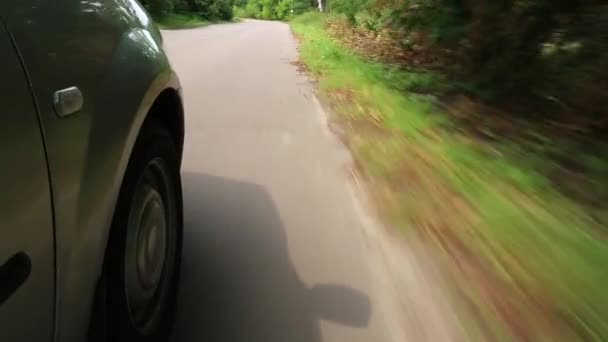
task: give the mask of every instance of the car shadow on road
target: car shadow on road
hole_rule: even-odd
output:
[[[368,297],[359,291],[340,285],[316,285],[308,288],[300,279],[289,258],[286,234],[273,201],[264,188],[258,185],[236,181],[198,173],[183,173],[185,216],[184,246],[181,285],[173,341],[186,342],[203,341],[258,342],[322,342],[319,320],[327,320],[350,326],[366,327],[371,315],[371,307]]]

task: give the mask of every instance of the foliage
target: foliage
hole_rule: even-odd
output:
[[[450,71],[453,78],[470,85],[467,89],[492,100],[514,96],[522,98],[536,96],[564,104],[570,107],[580,108],[591,114],[608,105],[608,87],[599,87],[608,76],[608,6],[605,2],[588,0],[422,0],[329,0],[328,8],[335,13],[345,15],[354,27],[364,30],[378,31],[384,28],[389,28],[395,38],[396,46],[404,50],[425,47],[431,55],[439,51],[448,51],[451,57],[443,63]],[[608,118],[604,114],[602,120],[608,123]]]
[[[333,0],[328,3],[329,10],[334,12],[341,13],[345,14],[351,23],[356,24],[356,15],[362,12],[366,9],[368,4],[369,4],[370,0]]]
[[[233,18],[233,0],[142,0],[142,3],[151,14],[160,21],[185,21],[185,17],[206,21],[221,20],[228,21]]]
[[[141,2],[143,6],[147,8],[150,13],[157,16],[166,14],[172,11],[174,7],[174,2],[171,0],[142,0]]]
[[[232,6],[230,1],[228,0],[221,0],[223,1],[219,1],[218,12],[218,18],[225,21],[232,20],[234,15],[233,10],[233,6]]]
[[[311,0],[246,0],[239,3],[237,7],[237,10],[240,16],[268,20],[286,20],[295,15],[303,13],[311,9]]]
[[[164,29],[182,29],[199,27],[208,25],[210,22],[206,20],[200,18],[199,16],[174,13],[168,13],[163,15],[156,18],[156,20],[159,26]]]
[[[270,20],[276,17],[275,7],[278,1],[274,0],[261,0],[262,7],[262,11],[260,17],[262,19]]]
[[[291,9],[293,8],[294,4],[294,0],[280,0],[277,5],[275,9],[276,18],[281,20],[286,19],[288,19],[291,15]]]

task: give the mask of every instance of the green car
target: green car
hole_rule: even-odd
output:
[[[170,332],[180,268],[182,231],[182,200],[180,170],[184,137],[184,118],[179,82],[163,50],[160,32],[140,4],[134,0],[0,0],[0,170],[0,341],[156,341],[167,338]]]

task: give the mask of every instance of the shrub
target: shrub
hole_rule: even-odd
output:
[[[172,14],[195,15],[207,20],[231,20],[233,16],[233,0],[142,0],[142,5],[154,16],[158,18],[163,16]]]
[[[174,4],[172,0],[142,0],[142,5],[152,14],[158,16],[163,15],[167,13],[172,11],[174,7]]]
[[[276,7],[276,18],[281,20],[289,18],[291,16],[291,12],[293,9],[294,1],[292,0],[280,0]]]

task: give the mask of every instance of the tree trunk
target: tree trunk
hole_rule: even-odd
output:
[[[323,12],[323,0],[318,0],[318,6],[319,12]]]

